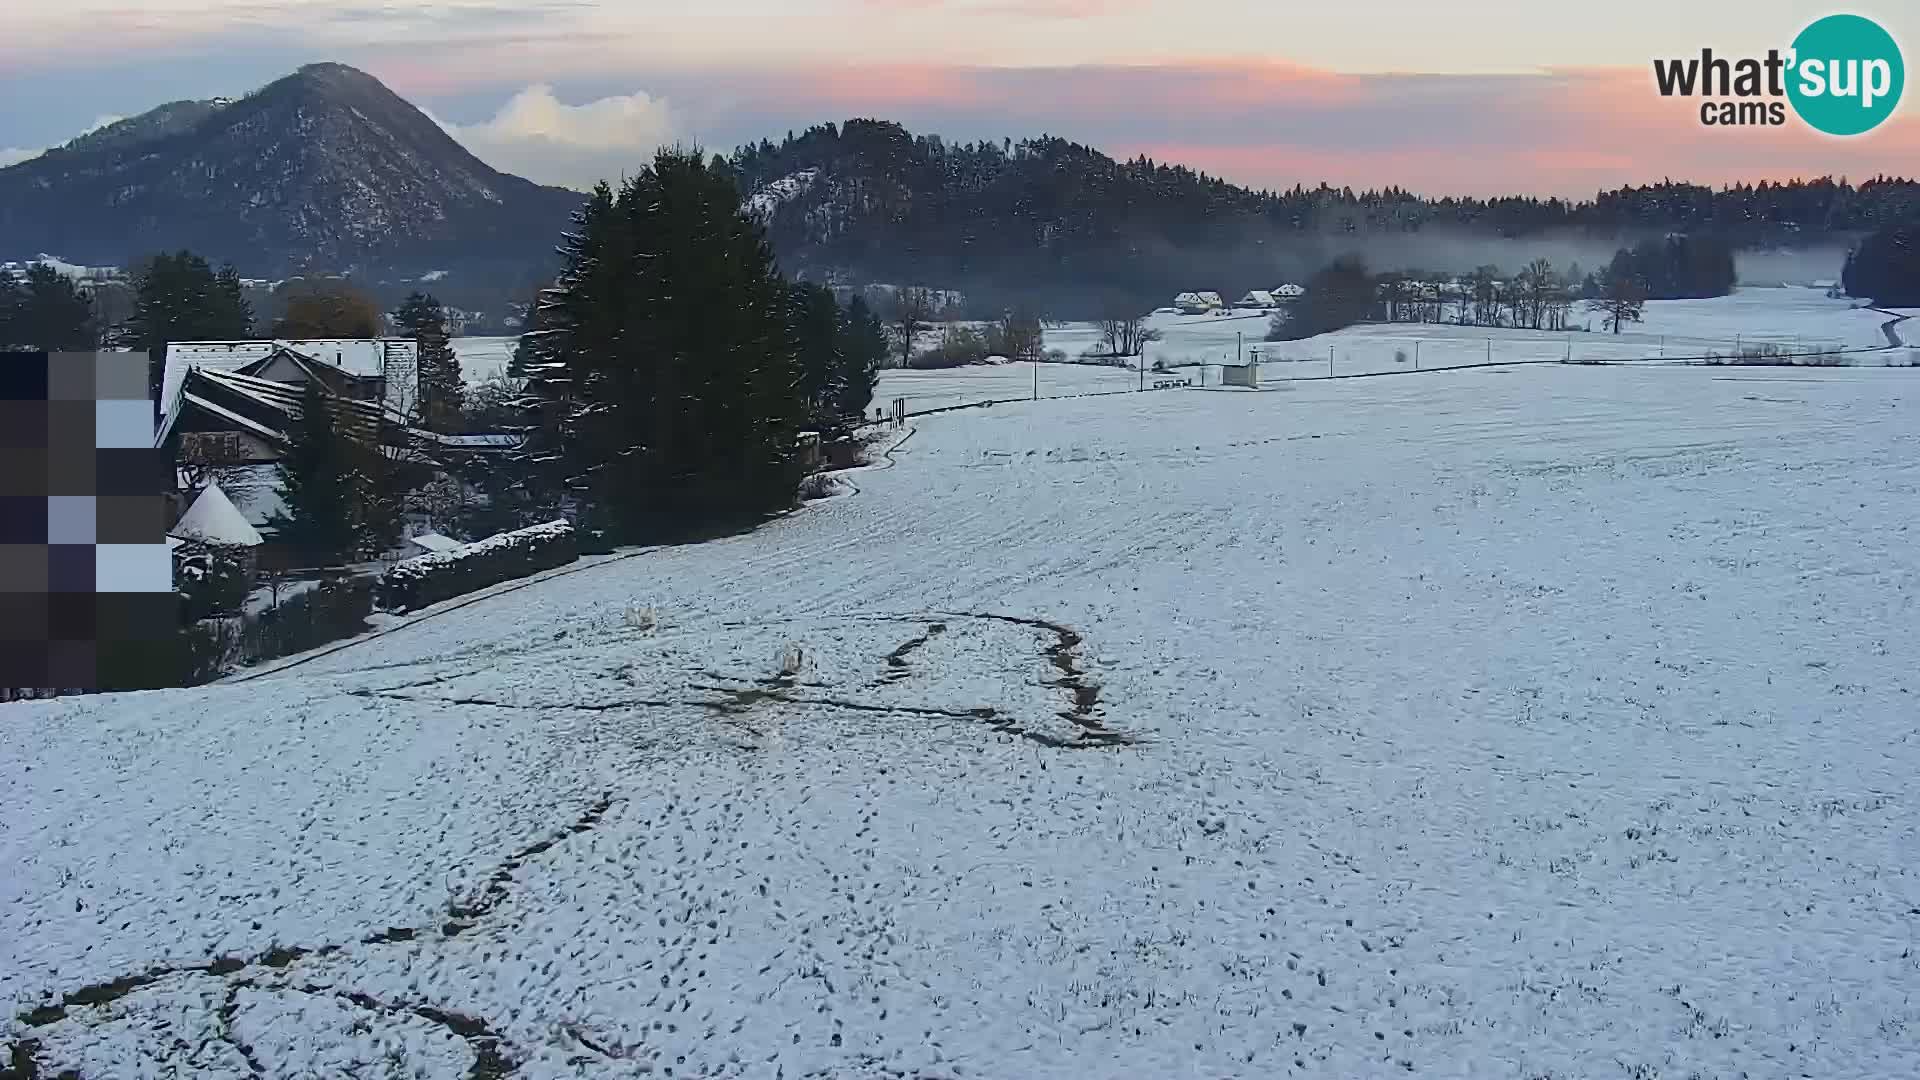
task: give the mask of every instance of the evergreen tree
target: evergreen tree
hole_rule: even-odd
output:
[[[167,403],[160,401],[167,343],[175,341],[244,340],[252,335],[252,311],[243,294],[237,273],[229,266],[216,274],[205,259],[186,250],[154,257],[136,274],[134,310],[118,337],[121,345],[146,351],[150,357],[149,380],[157,419]]]
[[[872,401],[879,370],[890,353],[884,326],[862,298],[856,295],[851,300],[844,314],[842,325],[843,344],[840,357],[843,367],[837,381],[839,396],[837,412],[841,418],[857,421],[864,416]]]
[[[1883,228],[1867,236],[1847,258],[1842,278],[1843,285],[1848,295],[1867,299],[1882,307],[1920,307],[1920,217],[1912,221]]]
[[[841,323],[842,313],[831,290],[819,284],[803,282],[791,285],[791,331],[798,350],[798,389],[806,408],[806,423],[815,431],[824,432],[835,426],[838,419],[840,396],[838,381],[844,374],[843,341]]]
[[[0,273],[0,351],[27,350],[25,329],[21,322],[20,312],[24,304],[24,286],[9,274]]]
[[[460,426],[464,390],[456,355],[450,343],[445,308],[430,294],[413,292],[394,315],[395,322],[401,333],[418,343],[418,376],[421,398],[418,409],[421,421],[429,431],[452,432]]]
[[[792,327],[793,294],[777,273],[761,228],[742,213],[734,182],[693,152],[667,149],[615,194],[605,184],[595,190],[562,247],[566,268],[540,304],[536,328],[525,337],[528,387],[538,418],[533,460],[556,465],[583,513],[597,513],[627,538],[759,516],[791,505],[800,473],[796,438],[809,406],[802,393],[800,348]]]
[[[330,561],[351,555],[355,547],[355,503],[360,485],[355,477],[347,438],[337,431],[327,406],[327,398],[316,381],[308,382],[303,392],[301,414],[292,424],[285,453],[276,465],[288,513],[276,513],[269,521],[282,539],[316,561]]]
[[[41,351],[81,351],[94,348],[98,343],[94,323],[92,298],[72,281],[45,264],[33,264],[14,291],[10,301],[1,301],[10,311],[11,326],[0,338],[16,339],[14,344]]]
[[[1270,340],[1295,340],[1333,331],[1360,321],[1375,305],[1376,287],[1364,264],[1356,257],[1342,257],[1315,274],[1307,282],[1305,295],[1297,302],[1286,321],[1275,320],[1276,324],[1268,336]]]

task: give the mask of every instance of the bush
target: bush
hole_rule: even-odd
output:
[[[497,535],[451,552],[431,553],[396,563],[381,576],[375,592],[380,607],[390,611],[409,611],[504,582],[568,564],[579,557],[579,544],[572,524],[562,520]]]
[[[181,673],[178,682],[172,685],[196,686],[211,682],[223,676],[243,654],[243,631],[234,619],[208,619],[191,623],[182,628],[179,636]]]
[[[847,481],[831,473],[814,473],[804,478],[800,484],[799,495],[802,501],[814,501],[833,497],[845,493],[851,489]]]
[[[174,556],[178,589],[183,602],[183,618],[190,622],[239,611],[252,587],[246,549],[231,546],[188,541],[175,550]]]
[[[910,366],[920,369],[939,369],[971,365],[983,362],[989,353],[989,345],[986,336],[977,330],[963,326],[951,325],[946,328],[938,345],[913,357]]]
[[[1045,356],[1046,362],[1057,363],[1064,363],[1068,361],[1068,355],[1065,350],[1057,348],[1047,349]]]
[[[373,608],[374,583],[368,578],[330,579],[257,616],[243,620],[239,633],[239,651],[243,663],[254,664],[294,654],[357,635],[368,629],[367,619]]]

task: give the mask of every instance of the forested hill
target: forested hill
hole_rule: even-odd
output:
[[[895,122],[852,120],[739,149],[730,162],[789,271],[857,280],[936,284],[961,289],[991,304],[1031,299],[1065,314],[1117,302],[1163,301],[1177,290],[1196,287],[1265,288],[1285,277],[1302,277],[1334,255],[1365,248],[1372,240],[1420,233],[1515,238],[1551,235],[1613,244],[1664,231],[1717,232],[1738,248],[1849,244],[1867,230],[1920,213],[1920,182],[1880,178],[1856,185],[1835,179],[1711,188],[1670,181],[1606,192],[1587,202],[1527,197],[1426,199],[1393,186],[1379,191],[1300,186],[1284,191],[1252,191],[1188,168],[1141,159],[1122,162],[1061,138],[962,144],[912,134]]]

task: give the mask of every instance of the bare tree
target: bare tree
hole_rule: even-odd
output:
[[[933,313],[933,298],[931,292],[922,286],[900,288],[894,292],[889,307],[894,332],[900,351],[900,367],[904,368],[910,366],[915,335],[930,319]]]
[[[1624,276],[1616,276],[1609,279],[1600,296],[1586,302],[1589,310],[1603,313],[1605,325],[1616,335],[1621,333],[1624,324],[1642,322],[1646,287],[1636,279]]]
[[[1097,321],[1102,345],[1110,356],[1136,356],[1141,354],[1147,344],[1160,339],[1159,331],[1146,327],[1145,315],[1113,315]]]
[[[988,339],[989,347],[995,352],[1014,360],[1037,361],[1043,353],[1043,323],[1039,317],[1023,309],[1015,309],[1006,313],[993,324]]]
[[[1484,265],[1476,269],[1469,280],[1468,289],[1473,305],[1473,322],[1479,325],[1498,325],[1500,313],[1500,294],[1497,267]]]

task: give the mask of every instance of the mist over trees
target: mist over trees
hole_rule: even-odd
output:
[[[1853,235],[1920,213],[1920,183],[1885,177],[1856,184],[1833,178],[1712,188],[1669,181],[1596,194],[1591,200],[1525,197],[1428,199],[1395,187],[1365,191],[1325,186],[1254,192],[1194,170],[1141,157],[1122,162],[1060,138],[958,144],[876,120],[853,120],[742,148],[724,162],[747,192],[779,180],[790,180],[791,194],[765,208],[769,236],[789,272],[848,280],[934,282],[966,292],[986,319],[1018,302],[1037,303],[1057,318],[1098,319],[1115,303],[1144,312],[1192,288],[1261,289],[1305,277],[1347,253],[1381,266],[1427,265],[1458,274],[1482,262],[1523,263],[1474,248],[1533,244],[1537,254],[1559,261],[1604,262],[1615,248],[1673,232],[1717,237],[1733,249],[1850,243]]]
[[[1843,286],[1849,295],[1866,298],[1883,307],[1920,307],[1920,216],[1910,221],[1880,229],[1866,237],[1846,259],[1842,278]]]

